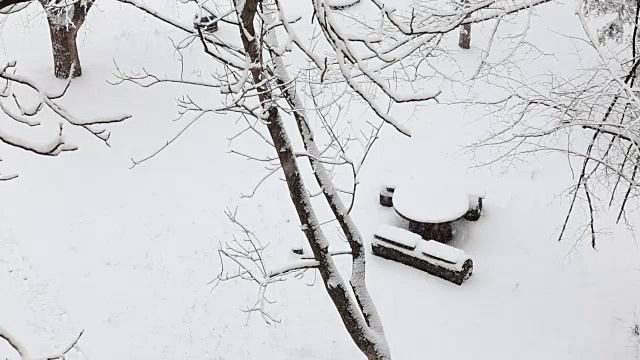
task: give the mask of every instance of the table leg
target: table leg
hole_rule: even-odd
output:
[[[432,239],[444,243],[451,241],[453,237],[453,230],[450,222],[445,222],[443,223],[438,223],[432,224],[429,230],[429,234]]]
[[[435,240],[444,243],[451,241],[453,237],[451,222],[439,223],[424,223],[413,221],[409,221],[409,231],[419,234],[423,239],[428,240]]]
[[[425,237],[428,233],[428,229],[430,224],[413,221],[409,221],[409,231],[418,234],[425,239],[427,239]]]

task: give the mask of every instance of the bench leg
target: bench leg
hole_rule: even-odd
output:
[[[393,194],[387,191],[381,191],[379,197],[379,201],[380,205],[387,207],[392,207],[393,205],[393,199],[392,201]]]
[[[469,221],[475,221],[479,220],[481,214],[482,206],[482,198],[478,198],[478,202],[476,207],[472,208],[464,215],[464,219],[468,220]]]

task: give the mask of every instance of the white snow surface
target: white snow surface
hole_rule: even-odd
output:
[[[113,79],[114,60],[122,70],[138,71],[143,64],[147,70],[179,77],[180,71],[171,41],[181,41],[183,35],[131,8],[108,0],[95,3],[79,37],[83,76],[74,81],[63,103],[80,116],[91,117],[118,112],[133,114],[132,120],[113,128],[110,149],[74,128],[69,133],[81,150],[54,158],[37,157],[2,145],[0,172],[20,174],[18,179],[0,184],[0,324],[26,347],[30,354],[51,354],[67,344],[84,328],[79,352],[70,353],[66,360],[283,359],[363,359],[344,329],[322,285],[310,271],[304,278],[270,286],[268,299],[278,301],[270,308],[281,323],[269,327],[258,317],[241,312],[255,300],[256,286],[247,283],[223,284],[212,292],[208,283],[220,271],[217,250],[221,241],[231,240],[235,230],[224,215],[225,208],[238,209],[238,217],[269,245],[265,260],[276,265],[298,260],[289,250],[302,233],[284,184],[276,175],[264,183],[253,199],[241,199],[265,175],[263,165],[228,154],[228,138],[239,131],[233,115],[217,115],[195,124],[183,137],[150,162],[129,171],[130,159],[148,156],[185,125],[171,120],[176,115],[175,98],[188,94],[218,107],[220,98],[216,90],[166,86],[143,89],[126,85],[114,87],[105,82]],[[595,252],[586,242],[556,241],[556,231],[566,213],[567,198],[556,196],[573,182],[564,157],[547,155],[504,174],[484,168],[474,172],[492,196],[484,202],[483,217],[477,222],[460,221],[452,245],[474,256],[474,275],[462,288],[407,266],[367,255],[367,280],[395,359],[424,359],[487,360],[491,359],[636,360],[638,352],[630,330],[636,318],[640,288],[637,244],[621,225],[610,225],[611,237],[602,237]],[[413,135],[410,141],[389,126],[384,129],[361,173],[354,219],[367,243],[380,223],[407,226],[392,209],[378,206],[379,181],[385,173],[422,177],[428,187],[435,172],[467,175],[471,159],[459,155],[460,148],[484,134],[487,124],[470,119],[462,106],[428,104],[407,123]],[[1,19],[0,61],[17,59],[19,73],[29,74],[53,92],[65,84],[53,79],[48,30],[36,4],[25,11]],[[576,66],[575,38],[583,35],[572,5],[543,4],[531,24],[531,41],[559,59],[549,64],[539,59],[532,65],[568,72]],[[211,74],[211,63],[197,47],[185,63],[185,75]],[[455,55],[475,68],[480,49],[458,50],[454,38],[446,39]],[[259,142],[244,141],[241,149],[271,156],[273,150]],[[472,44],[481,44],[491,25],[473,26]],[[146,2],[165,14],[177,15],[173,2]],[[0,359],[18,360],[18,354],[0,341]],[[58,128],[39,128],[32,140],[39,143]],[[288,0],[287,13],[293,18],[306,8]],[[335,258],[342,272],[349,274],[349,256]],[[400,106],[394,108],[396,118],[410,119]],[[354,102],[351,106],[354,118],[364,113]],[[218,35],[225,37],[231,28],[223,23]],[[337,235],[330,239],[337,248],[345,245]],[[179,15],[186,24],[192,20],[193,12]],[[640,224],[635,213],[628,219],[636,226]],[[309,26],[304,20],[294,26]]]
[[[469,210],[469,195],[463,188],[444,182],[429,183],[427,179],[423,179],[419,177],[415,177],[405,182],[399,184],[396,188],[393,195],[393,204],[396,211],[404,217],[418,222],[429,223],[440,223],[455,220],[464,215]]]
[[[451,263],[455,264],[459,264],[470,258],[463,250],[439,242],[434,240],[426,240],[419,242],[416,250],[421,252],[426,255],[432,256]]]
[[[382,238],[391,240],[395,242],[406,246],[412,249],[414,249],[418,243],[422,239],[420,235],[398,227],[385,224],[381,224],[376,230],[375,234]]]

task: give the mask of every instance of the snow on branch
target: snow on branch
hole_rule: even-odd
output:
[[[27,8],[34,0],[20,0],[18,1],[0,1],[0,15],[7,15],[15,13]]]
[[[255,303],[243,310],[249,315],[254,312],[259,313],[267,325],[280,322],[268,312],[267,305],[274,303],[267,296],[267,288],[271,284],[284,281],[287,275],[302,276],[307,270],[315,269],[319,266],[319,262],[314,260],[301,260],[279,267],[269,267],[265,261],[264,253],[268,246],[260,241],[253,232],[240,222],[237,216],[237,209],[233,212],[228,209],[224,212],[229,220],[240,229],[240,237],[233,236],[232,240],[222,244],[218,251],[221,268],[215,279],[210,282],[214,289],[221,283],[236,280],[242,280],[255,283],[258,287],[258,294]]]
[[[7,342],[9,346],[15,350],[19,355],[21,360],[64,360],[66,356],[70,351],[76,347],[81,337],[85,330],[83,330],[77,335],[75,339],[66,346],[60,350],[49,355],[40,357],[31,357],[26,347],[14,336],[7,330],[0,325],[0,338]]]
[[[34,128],[44,125],[35,117],[47,109],[55,114],[59,120],[58,131],[46,141],[38,141],[11,131],[9,127],[3,127],[0,131],[0,142],[10,146],[40,155],[55,156],[65,151],[77,150],[77,146],[68,142],[64,130],[65,125],[79,128],[84,130],[101,141],[108,146],[110,132],[101,126],[122,122],[128,119],[131,115],[121,115],[104,117],[78,118],[56,101],[64,97],[71,83],[71,79],[68,80],[64,88],[57,92],[51,92],[43,89],[32,80],[27,77],[16,73],[17,63],[13,61],[0,66],[0,114],[6,115],[0,119],[12,122],[18,127]],[[12,90],[16,87],[22,87],[30,90],[31,96],[20,95]]]

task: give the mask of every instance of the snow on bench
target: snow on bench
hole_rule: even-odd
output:
[[[389,225],[383,224],[376,230],[374,234],[374,238],[381,240],[402,248],[406,249],[411,250],[415,249],[418,242],[423,239],[417,234],[404,229]]]
[[[481,205],[482,200],[486,198],[487,193],[486,189],[479,187],[476,186],[469,189],[469,201],[470,209],[474,209]]]
[[[483,201],[486,197],[487,191],[481,188],[477,187],[473,188],[469,191],[469,208],[468,212],[464,216],[465,219],[471,221],[475,221],[479,220],[481,213],[483,205]]]
[[[473,269],[473,262],[463,251],[433,240],[425,241],[418,235],[409,231],[388,225],[381,225],[374,235],[371,245],[373,254],[378,256],[416,268],[456,284],[460,285],[471,276]]]
[[[389,182],[386,182],[382,184],[381,189],[382,190],[392,193],[395,191],[396,187],[397,186],[393,183]]]
[[[486,189],[479,186],[473,186],[468,190],[470,197],[480,198],[484,199],[485,197],[486,199],[487,191]]]
[[[434,240],[430,240],[426,241],[421,241],[417,247],[417,250],[421,252],[424,255],[432,257],[443,261],[452,264],[461,264],[469,258],[463,250],[450,246]]]

